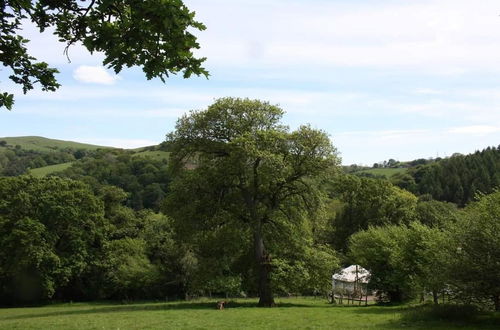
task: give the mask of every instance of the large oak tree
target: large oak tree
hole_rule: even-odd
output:
[[[298,239],[294,236],[303,235],[301,229],[321,202],[319,187],[320,178],[338,164],[339,160],[328,136],[322,131],[304,125],[293,131],[279,122],[285,112],[277,106],[256,100],[223,97],[203,111],[193,111],[178,120],[175,131],[167,136],[167,141],[171,149],[171,166],[176,175],[167,200],[167,212],[177,220],[192,224],[199,230],[210,230],[231,224],[249,237],[240,242],[252,242],[260,306],[274,306],[271,274],[273,267],[273,253],[279,250],[275,247]]]

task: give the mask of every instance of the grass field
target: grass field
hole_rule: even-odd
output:
[[[14,146],[17,145],[21,146],[21,148],[26,150],[43,151],[53,151],[56,149],[71,148],[76,149],[80,149],[93,150],[101,148],[112,148],[110,147],[106,147],[69,141],[50,139],[42,137],[32,136],[24,136],[22,137],[0,137],[0,141],[6,141],[8,145]]]
[[[278,306],[274,308],[255,308],[256,299],[240,299],[230,302],[227,309],[220,311],[215,309],[215,300],[201,300],[189,302],[141,303],[128,304],[90,303],[61,304],[30,308],[10,308],[0,309],[0,329],[242,329],[398,329],[402,328],[419,329],[448,329],[452,328],[469,329],[498,329],[498,315],[489,314],[467,322],[461,321],[448,321],[437,319],[416,318],[412,315],[423,307],[399,306],[387,307],[374,305],[366,307],[329,305],[324,299],[302,298],[277,299]]]
[[[373,169],[363,170],[355,173],[369,173],[375,175],[382,175],[387,177],[388,178],[397,173],[403,173],[407,171],[407,169],[405,168],[377,168]]]
[[[49,174],[62,171],[70,167],[73,163],[74,162],[66,162],[68,163],[64,163],[53,165],[51,165],[43,167],[30,170],[30,174],[34,176],[35,177],[44,177],[48,175]]]
[[[134,157],[149,157],[156,160],[160,160],[167,159],[167,161],[170,154],[171,153],[164,151],[143,151],[133,154]]]

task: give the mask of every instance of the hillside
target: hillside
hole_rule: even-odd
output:
[[[134,154],[133,153],[133,157],[149,157],[156,160],[168,160],[170,153],[165,151],[157,150],[147,150],[145,151],[141,151]]]
[[[111,147],[101,146],[70,141],[67,141],[35,136],[23,136],[19,137],[1,137],[0,141],[5,141],[8,146],[14,147],[18,145],[24,150],[33,151],[43,151],[47,152],[52,151],[59,149],[64,149],[69,148],[73,149],[96,150],[102,148],[113,148]]]
[[[383,176],[387,178],[389,178],[398,173],[403,173],[407,171],[407,169],[405,168],[373,168],[371,169],[363,170],[355,172],[355,174],[360,174],[365,173],[369,175],[378,176]]]
[[[114,148],[76,142],[52,139],[34,136],[24,136],[22,137],[6,137],[0,138],[0,176],[15,176],[25,174],[33,170],[32,175],[42,176],[70,166],[66,165],[60,166],[60,164],[70,163],[82,158],[91,156],[100,150],[114,150]]]
[[[29,173],[30,174],[36,177],[43,177],[53,173],[60,172],[70,167],[74,162],[65,162],[67,163],[63,163],[52,165],[50,165],[30,170]]]

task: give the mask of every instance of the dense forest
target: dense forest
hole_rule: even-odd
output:
[[[477,193],[487,194],[493,192],[494,189],[500,185],[500,146],[496,147],[489,147],[481,151],[468,155],[455,155],[430,164],[410,168],[407,174],[393,179],[396,184],[417,194],[430,194],[434,199],[444,201],[451,202],[463,206],[473,200]]]
[[[375,164],[372,168],[354,165],[344,167],[344,172],[353,174],[357,176],[389,180],[394,184],[419,196],[428,194],[435,200],[454,203],[462,207],[473,200],[478,193],[489,194],[500,185],[500,146],[496,147],[488,147],[469,155],[455,154],[448,158],[422,159],[405,162],[399,162],[393,159]]]
[[[154,159],[156,158],[138,156],[131,152],[117,149],[118,150],[102,150],[89,157],[85,157],[66,170],[52,174],[85,182],[91,186],[97,192],[101,186],[110,185],[118,187],[122,189],[128,194],[125,200],[127,205],[135,210],[140,210],[144,208],[150,209],[158,211],[162,201],[166,194],[169,182],[169,174],[167,168],[167,162],[166,158]]]
[[[325,133],[305,125],[293,131],[280,123],[283,110],[268,103],[254,100],[225,98],[218,100],[206,110],[191,113],[180,118],[175,129],[161,146],[136,151],[114,149],[34,151],[4,144],[0,156],[2,175],[0,185],[0,303],[6,305],[62,300],[131,299],[177,299],[195,296],[260,296],[262,305],[273,305],[273,295],[306,294],[325,294],[331,287],[331,274],[342,266],[357,262],[372,271],[372,281],[382,301],[403,301],[431,293],[435,302],[445,293],[460,302],[476,303],[485,308],[500,308],[498,284],[500,193],[497,189],[500,178],[500,148],[488,148],[470,155],[459,155],[439,160],[410,162],[405,171],[387,178],[342,171],[338,154]],[[39,178],[23,174],[36,167],[72,161],[70,168]]]

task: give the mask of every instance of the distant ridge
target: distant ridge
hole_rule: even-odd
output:
[[[62,140],[45,138],[46,137],[32,136],[21,136],[19,137],[0,137],[0,141],[4,141],[10,146],[14,146],[19,145],[23,149],[27,150],[40,151],[54,151],[54,150],[67,148],[78,149],[92,150],[101,149],[114,149],[114,147],[102,146]]]

